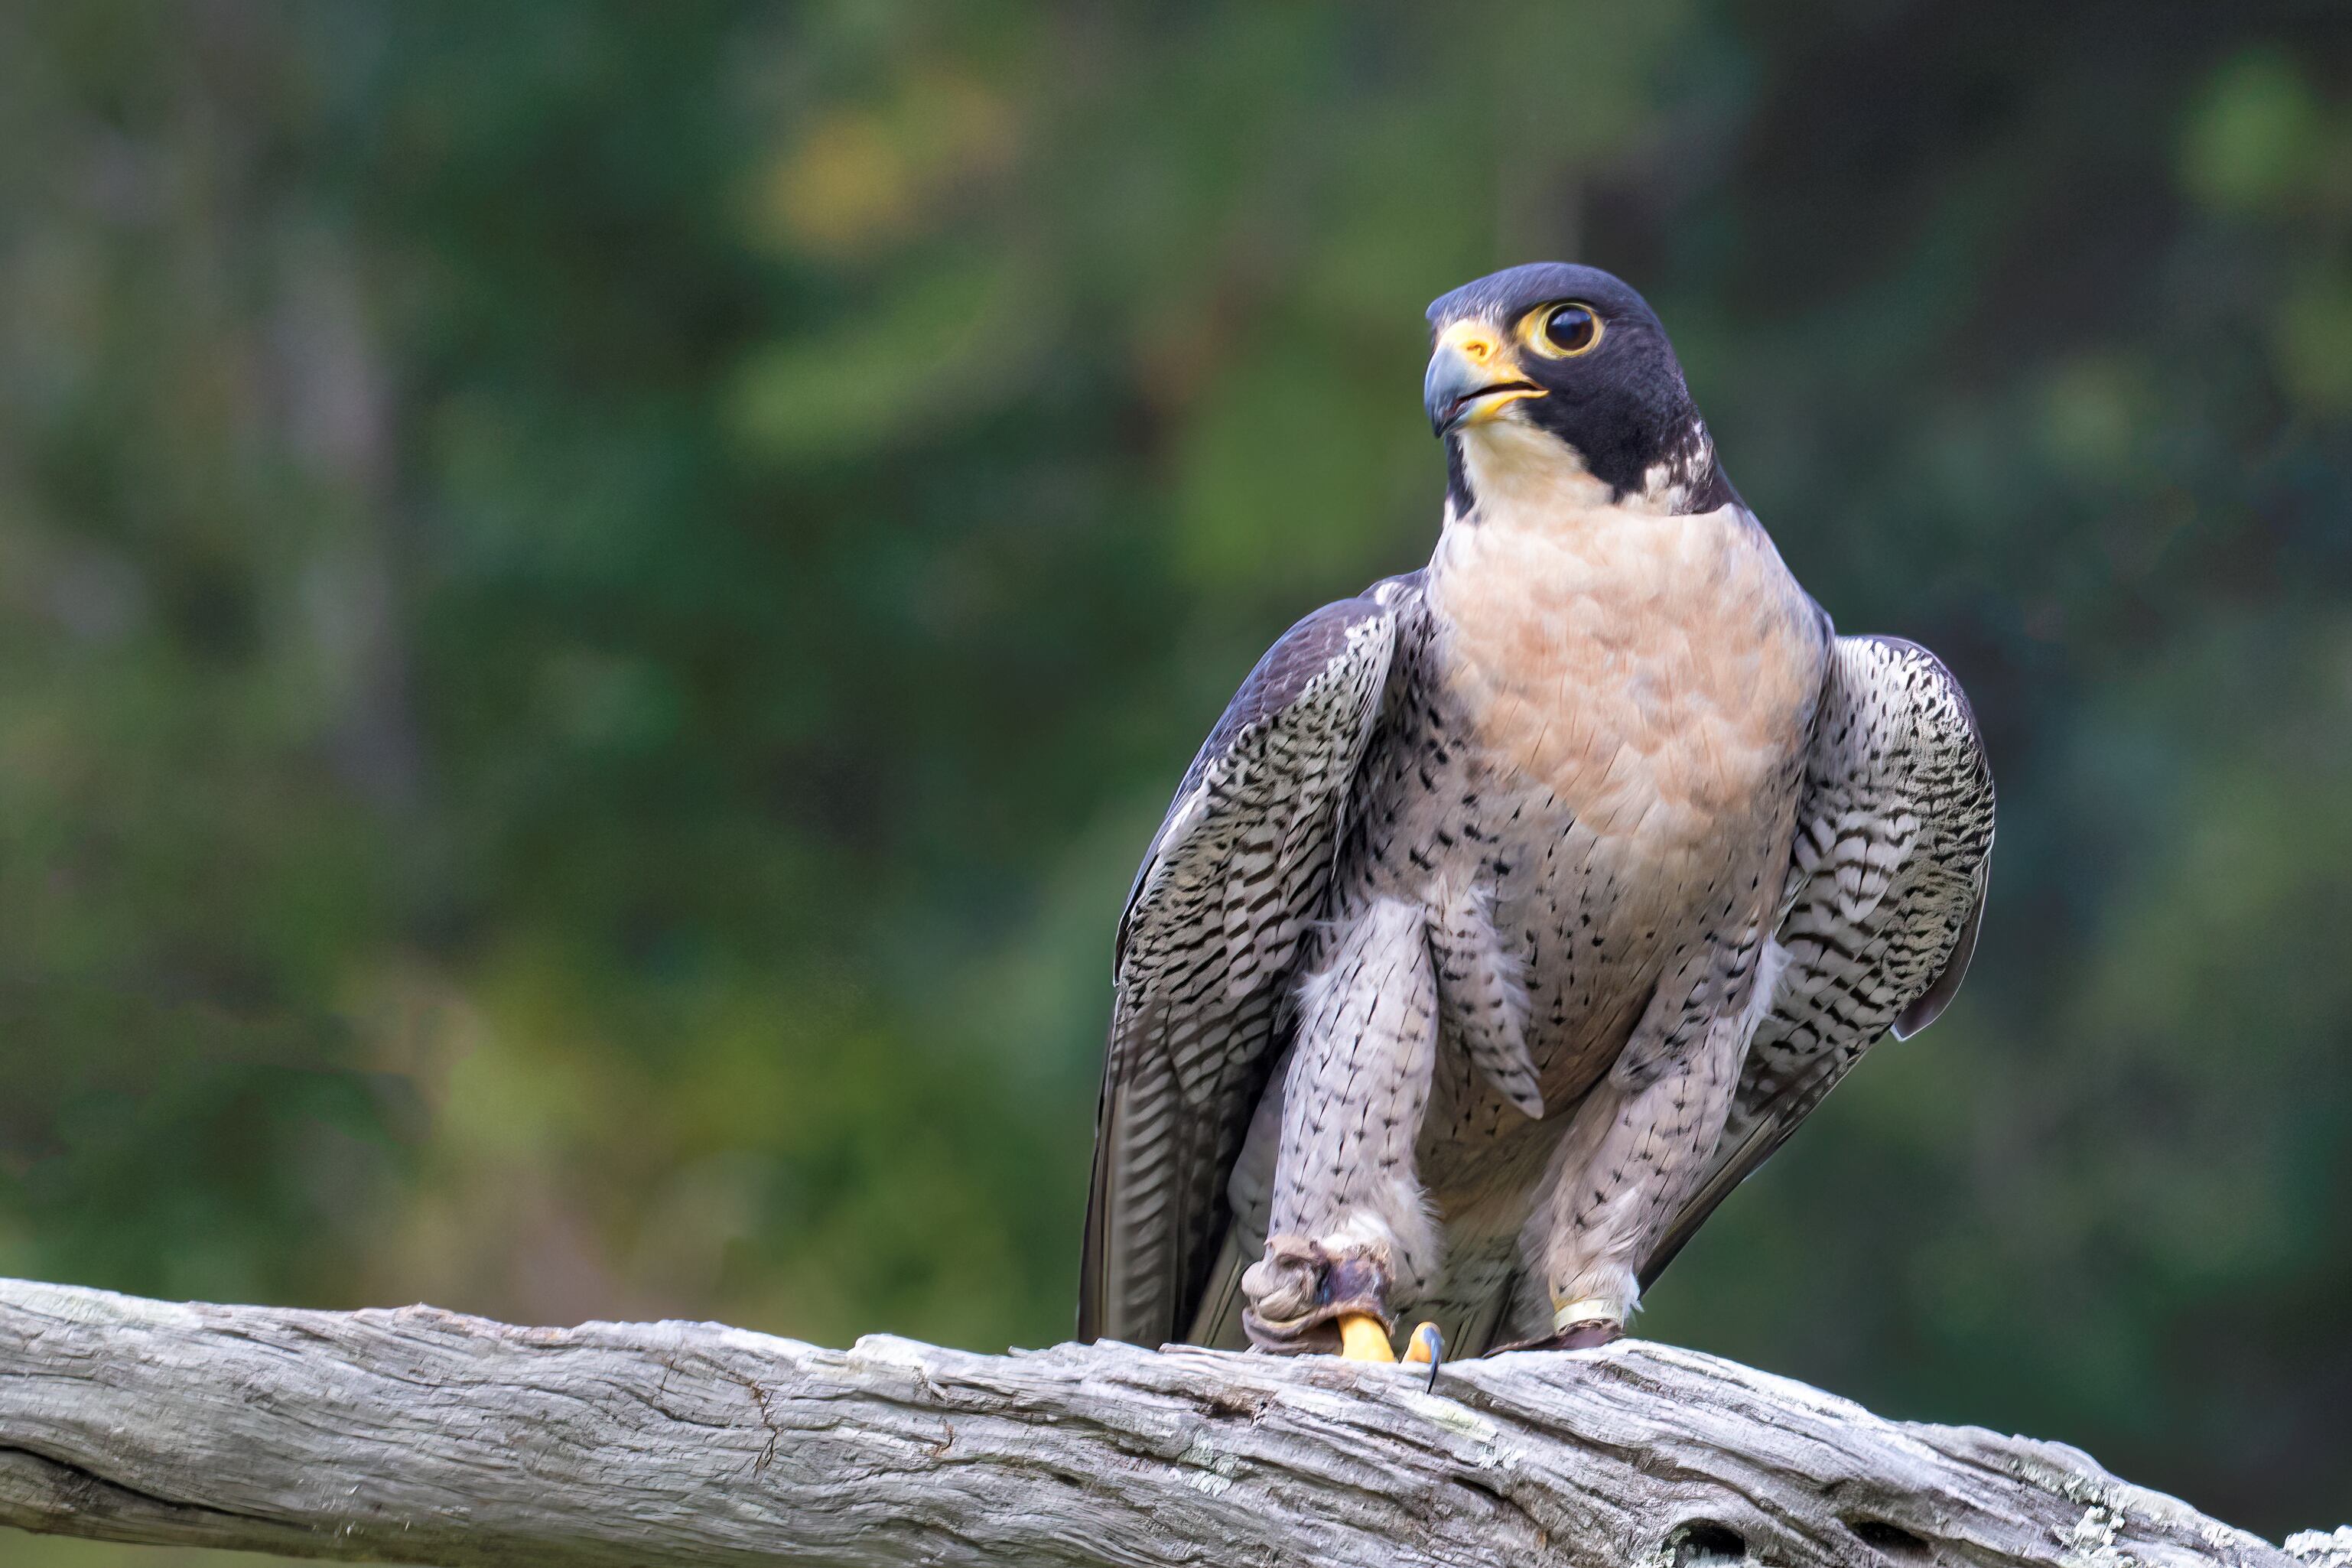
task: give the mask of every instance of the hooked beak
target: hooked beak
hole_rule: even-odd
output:
[[[1546,395],[1542,389],[1519,374],[1520,367],[1496,330],[1484,322],[1465,321],[1453,323],[1441,331],[1424,379],[1424,405],[1435,435],[1443,437],[1454,429],[1491,420],[1512,402]]]

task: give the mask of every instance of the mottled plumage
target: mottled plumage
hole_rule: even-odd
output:
[[[1196,759],[1143,866],[1123,921],[1087,1235],[1082,1334],[1335,1349],[1341,1320],[1427,1314],[1459,1352],[1590,1322],[1613,1329],[1687,1235],[1877,1037],[1924,1026],[1958,983],[1983,891],[1992,790],[1964,699],[1939,663],[1908,643],[1835,637],[1724,478],[1654,316],[1623,284],[1584,268],[1517,268],[1438,301],[1428,404],[1449,445],[1447,517],[1431,566],[1305,618],[1260,662]]]

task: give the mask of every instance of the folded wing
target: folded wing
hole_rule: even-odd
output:
[[[1932,652],[1899,638],[1839,637],[1816,722],[1776,943],[1782,958],[1769,1005],[1751,1045],[1731,1116],[1703,1180],[1642,1270],[1646,1288],[1731,1189],[1762,1163],[1867,1048],[1890,1033],[1904,1038],[1929,1025],[1957,992],[1973,951],[1988,879],[1994,813],[1992,777],[1965,693]]]
[[[1308,616],[1289,630],[1253,669],[1191,766],[1138,874],[1117,939],[1115,998],[1098,1117],[1081,1289],[1079,1336],[1154,1344],[1175,1338],[1191,1321],[1227,1221],[1225,1185],[1250,1118],[1287,1033],[1302,937],[1321,909],[1366,744],[1380,717],[1401,606],[1416,592],[1413,579],[1397,579]]]

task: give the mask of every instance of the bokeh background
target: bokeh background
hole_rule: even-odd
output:
[[[0,9],[0,1271],[160,1295],[342,1307],[417,1300],[528,1321],[691,1314],[837,1344],[878,1329],[989,1349],[1067,1336],[1112,925],[1133,865],[1190,752],[1255,654],[1298,613],[1426,555],[1442,479],[1417,400],[1429,298],[1507,261],[1576,257],[1634,280],[1671,327],[1734,476],[1837,620],[1933,644],[1976,695],[2003,791],[1992,905],[1969,989],[1933,1033],[1875,1056],[1661,1282],[1643,1331],[1816,1382],[1895,1415],[2031,1431],[2273,1535],[2352,1515],[2352,20],[2341,7],[1926,0],[1536,6],[557,4],[33,0]],[[212,1558],[7,1538],[0,1558],[49,1568],[163,1568]]]

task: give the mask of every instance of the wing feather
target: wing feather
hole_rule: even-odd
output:
[[[1967,697],[1945,666],[1928,650],[1901,639],[1864,637],[1836,640],[1808,764],[1776,943],[1781,952],[1775,987],[1745,1062],[1734,1108],[1706,1173],[1641,1271],[1645,1289],[1730,1191],[1762,1163],[1871,1046],[1891,1032],[1903,1038],[1930,1024],[1958,990],[1974,948],[1989,874],[1994,820],[1993,781]]]
[[[1225,1183],[1287,1027],[1301,939],[1321,909],[1364,750],[1381,712],[1401,609],[1418,590],[1408,577],[1315,612],[1289,629],[1251,672],[1190,767],[1137,875],[1116,942],[1114,1005],[1097,1124],[1079,1311],[1079,1334],[1154,1344],[1175,1338],[1192,1321],[1226,1224]]]

